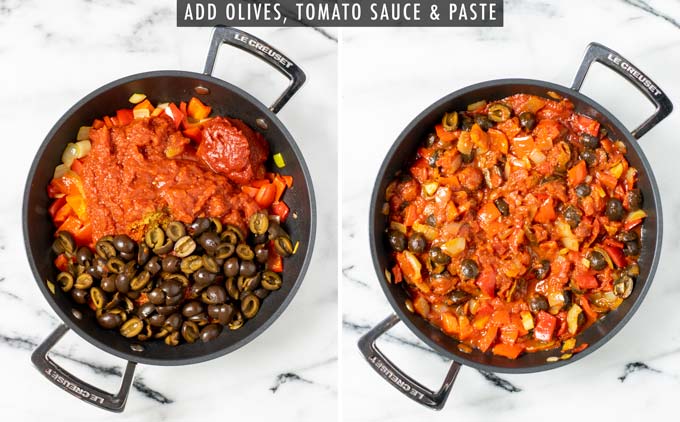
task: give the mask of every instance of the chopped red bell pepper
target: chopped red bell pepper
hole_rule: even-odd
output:
[[[200,143],[202,139],[202,131],[200,127],[198,126],[193,126],[188,128],[183,131],[184,136],[185,136],[198,143]]]
[[[249,197],[254,198],[255,198],[259,191],[259,190],[260,189],[249,186],[242,186],[241,189],[244,193],[246,193]]]
[[[445,130],[444,129],[442,124],[439,124],[435,126],[436,136],[443,142],[450,142],[454,140],[455,136],[453,132],[449,132]]]
[[[548,197],[541,205],[538,210],[534,217],[535,222],[546,224],[556,219],[557,215],[556,214],[552,197]]]
[[[132,110],[130,109],[119,109],[121,110],[117,110],[116,115],[117,122],[119,126],[124,126],[130,123],[134,120],[134,115]]]
[[[92,240],[92,231],[90,222],[83,223],[76,215],[71,215],[60,226],[57,231],[66,231],[70,233],[74,238],[77,245],[88,245]]]
[[[268,208],[274,201],[276,193],[276,189],[273,184],[267,183],[266,185],[262,185],[259,189],[255,197],[255,200],[260,207],[264,208]]]
[[[556,318],[548,313],[544,311],[539,311],[537,318],[537,323],[534,329],[534,337],[538,340],[546,342],[552,340],[553,334],[555,330],[556,324]]]
[[[495,355],[502,356],[511,359],[516,359],[519,355],[525,348],[522,344],[510,344],[500,343],[495,345],[491,352]]]
[[[598,282],[595,276],[589,271],[585,270],[586,271],[575,272],[574,277],[576,283],[578,287],[582,290],[593,289],[599,286]]]
[[[272,184],[273,183],[276,189],[276,193],[274,201],[276,202],[280,201],[283,194],[286,188],[286,183],[284,179],[280,176],[277,175],[273,180]]]
[[[281,175],[281,176],[285,182],[287,187],[290,188],[294,187],[293,186],[293,177],[288,175]]]
[[[63,272],[68,271],[68,258],[62,253],[55,258],[54,263],[55,267],[61,271]]]
[[[62,197],[58,198],[54,201],[52,203],[48,209],[48,211],[53,220],[57,214],[60,209],[66,204],[66,198],[62,196]]]
[[[71,166],[71,171],[72,171],[78,175],[81,175],[83,166],[82,161],[78,159],[74,159]]]
[[[197,120],[202,120],[206,118],[210,115],[211,111],[211,107],[204,104],[196,97],[192,97],[189,102],[187,111],[189,116]]]
[[[169,103],[168,107],[165,110],[166,114],[167,114],[173,119],[175,126],[175,128],[179,128],[179,127],[183,120],[185,115],[179,109],[174,103]]]
[[[476,283],[481,290],[488,296],[492,298],[495,297],[496,277],[495,272],[493,268],[488,267],[483,269],[477,278]]]
[[[576,186],[584,181],[588,173],[586,164],[584,160],[580,160],[578,163],[568,170],[568,182],[570,186]]]
[[[278,273],[283,272],[283,260],[281,256],[275,251],[273,247],[270,247],[270,251],[269,256],[267,262],[267,268],[272,271]]]
[[[271,209],[273,213],[279,217],[281,223],[285,222],[289,214],[290,210],[288,206],[282,201],[277,201],[272,204]]]
[[[154,107],[148,99],[145,99],[145,100],[138,104],[134,106],[133,110],[140,110],[145,109],[149,111],[150,114],[154,111]]]
[[[628,264],[621,248],[612,245],[604,244],[603,248],[607,253],[610,257],[615,265],[620,268],[624,267]]]

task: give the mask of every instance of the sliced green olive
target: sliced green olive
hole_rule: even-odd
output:
[[[190,274],[195,272],[203,267],[203,261],[201,256],[192,255],[194,256],[188,256],[183,259],[180,265],[181,270],[186,274]]]
[[[93,282],[94,281],[92,276],[91,275],[86,273],[82,273],[76,278],[74,286],[79,289],[88,289],[92,286]]]
[[[161,331],[165,333],[165,336],[164,341],[166,345],[173,346],[177,346],[179,343],[179,337],[180,333],[178,331],[171,333],[168,336],[168,331],[164,329],[164,330]]]
[[[173,221],[168,224],[165,230],[165,234],[174,242],[175,242],[182,237],[186,235],[186,229],[183,223],[178,221]]]
[[[203,255],[202,258],[203,264],[203,268],[212,273],[217,273],[220,271],[220,267],[217,262],[214,258],[208,255]]]
[[[273,291],[273,290],[277,290],[281,287],[282,283],[282,279],[281,279],[280,275],[272,271],[267,270],[262,273],[261,280],[261,284],[265,289]]]
[[[489,119],[495,122],[504,122],[510,118],[512,114],[512,109],[508,106],[501,103],[497,103],[489,106],[488,110],[487,115]]]
[[[233,225],[228,224],[224,228],[220,236],[223,241],[227,241],[230,243],[236,244],[245,240],[245,236],[241,229]]]
[[[144,270],[138,274],[130,281],[130,285],[131,289],[136,291],[140,290],[146,286],[149,282],[151,277],[149,272]]]
[[[117,274],[123,271],[125,267],[125,262],[121,259],[117,257],[113,257],[109,258],[106,263],[106,267],[108,271],[112,273]]]
[[[115,256],[117,252],[113,244],[109,241],[100,239],[95,246],[95,250],[99,256],[105,259],[108,259]]]
[[[218,218],[214,217],[211,217],[210,220],[211,226],[214,232],[218,234],[222,233],[223,227],[222,223]]]
[[[258,297],[252,294],[247,294],[241,301],[241,310],[245,318],[250,319],[254,317],[259,310],[260,306],[260,301]]]
[[[237,278],[235,277],[229,277],[226,282],[225,285],[226,290],[230,297],[234,300],[238,300],[240,293],[238,286]]]
[[[279,237],[274,240],[274,246],[276,251],[280,256],[285,257],[292,255],[293,251],[293,245],[289,237]]]
[[[238,310],[227,327],[231,330],[237,330],[241,328],[243,326],[244,322],[243,316],[241,312]]]
[[[618,279],[614,282],[613,289],[614,293],[619,297],[625,299],[629,297],[632,292],[634,283],[632,277],[624,275]]]
[[[458,127],[458,112],[451,112],[449,113],[445,113],[442,119],[442,125],[444,130],[450,132],[455,131]]]
[[[264,212],[256,212],[250,217],[249,224],[249,228],[252,233],[259,235],[266,233],[269,227],[269,220],[268,215]]]
[[[193,343],[199,338],[200,332],[197,324],[193,322],[189,321],[185,321],[182,325],[181,334],[184,339],[187,343]]]
[[[101,309],[104,307],[106,299],[105,293],[98,287],[92,287],[90,290],[90,297],[92,301],[92,302],[96,309]]]
[[[172,251],[173,249],[173,242],[170,238],[166,238],[164,243],[161,244],[154,248],[153,247],[153,252],[157,255],[164,255]]]
[[[145,242],[149,248],[153,249],[162,246],[165,242],[165,234],[163,230],[159,227],[154,227],[154,228],[146,232],[145,237]]]
[[[175,255],[181,258],[187,257],[193,253],[196,248],[196,242],[189,236],[184,236],[177,240],[174,246],[174,251]]]
[[[120,334],[127,338],[131,338],[137,336],[142,331],[144,324],[142,320],[135,316],[124,322],[120,328]]]
[[[235,244],[229,243],[222,243],[217,246],[215,253],[215,259],[226,259],[232,256],[236,250]]]
[[[254,253],[249,245],[245,244],[239,244],[236,248],[236,253],[239,258],[243,260],[252,260],[254,257]]]
[[[64,231],[57,232],[56,238],[53,244],[52,248],[56,254],[66,253],[68,255],[72,255],[76,250],[76,245],[72,235],[68,232]]]
[[[65,293],[69,291],[73,288],[74,284],[74,279],[73,277],[70,273],[66,272],[61,272],[57,275],[56,280],[57,282]]]

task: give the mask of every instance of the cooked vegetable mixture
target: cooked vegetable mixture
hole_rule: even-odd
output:
[[[55,264],[59,271],[55,283],[77,303],[89,306],[101,327],[119,330],[123,336],[140,340],[163,339],[168,345],[212,339],[219,335],[224,325],[236,330],[258,313],[261,300],[282,285],[283,258],[292,255],[297,248],[281,225],[287,220],[289,209],[282,199],[285,189],[292,187],[293,177],[267,172],[264,165],[269,154],[268,144],[262,136],[237,119],[210,116],[211,108],[194,97],[188,103],[152,105],[144,94],[135,94],[129,99],[135,106],[94,121],[93,126],[81,128],[74,143],[68,144],[47,191],[53,200],[49,212],[57,229],[53,250],[57,254]],[[285,167],[282,156],[278,153],[277,168]],[[49,281],[49,285],[53,292],[55,284]]]
[[[564,360],[589,346],[575,343],[577,334],[622,303],[632,293],[639,266],[641,224],[645,218],[640,191],[636,188],[637,170],[627,163],[625,144],[610,137],[598,121],[575,112],[572,102],[549,92],[551,99],[521,93],[490,103],[483,101],[472,104],[464,111],[446,113],[419,149],[412,165],[388,186],[386,194],[390,224],[386,238],[393,251],[394,265],[387,274],[391,282],[404,284],[410,294],[407,307],[461,342],[458,348],[465,353],[475,348],[514,360],[521,354],[561,347]]]

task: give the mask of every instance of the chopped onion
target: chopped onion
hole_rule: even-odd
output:
[[[146,95],[145,94],[137,93],[133,93],[129,98],[129,102],[133,104],[137,104],[141,102],[145,99],[146,99]]]
[[[639,209],[634,211],[633,211],[628,214],[624,221],[626,223],[634,221],[640,219],[646,218],[647,216],[646,212],[643,210]]]
[[[535,164],[539,164],[543,163],[546,159],[546,156],[540,151],[536,149],[533,149],[529,155],[529,157]]]
[[[461,154],[470,155],[472,151],[473,145],[469,131],[462,131],[457,142],[457,149]]]
[[[80,159],[86,156],[90,153],[91,149],[91,144],[89,140],[85,140],[75,143],[76,151],[76,158]]]
[[[63,163],[56,166],[54,172],[53,178],[56,179],[63,177],[70,168],[64,164]]]
[[[521,311],[520,314],[521,319],[524,329],[528,331],[534,328],[534,321],[531,312],[527,311]]]
[[[578,322],[578,318],[582,311],[581,307],[577,304],[573,304],[569,310],[567,314],[567,324],[568,330],[573,336],[577,331],[579,326]]]
[[[75,143],[68,143],[62,155],[62,162],[69,168],[70,168],[73,162],[77,157],[78,150]]]
[[[150,116],[150,112],[148,109],[144,108],[142,109],[134,109],[133,112],[134,119],[140,119],[145,118]]]
[[[421,280],[421,273],[422,265],[418,259],[414,254],[409,251],[404,251],[404,255],[409,265],[413,271],[414,277],[417,280],[410,280],[412,281]]]
[[[438,233],[436,229],[431,226],[415,222],[412,227],[414,231],[423,234],[428,241],[432,241],[436,238]]]
[[[81,126],[78,131],[76,139],[79,141],[89,139],[89,134],[91,127],[89,126]]]
[[[466,242],[464,237],[460,237],[449,240],[441,246],[442,251],[448,255],[453,257],[459,254],[465,250]]]
[[[439,186],[438,182],[429,182],[422,185],[423,189],[425,192],[427,196],[433,196]]]

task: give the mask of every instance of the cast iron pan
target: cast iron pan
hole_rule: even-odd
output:
[[[53,309],[64,322],[33,352],[32,361],[43,374],[59,387],[81,399],[104,409],[120,412],[124,409],[136,363],[156,365],[186,365],[213,359],[235,350],[249,342],[266,330],[279,316],[292,300],[302,281],[311,258],[315,232],[315,205],[312,184],[304,159],[294,139],[276,115],[305,81],[305,73],[284,55],[263,41],[249,34],[232,28],[218,27],[213,32],[204,73],[180,71],[157,71],[128,76],[97,89],[69,109],[52,129],[38,150],[28,176],[23,201],[23,229],[28,259],[39,288]],[[135,92],[144,93],[155,101],[188,101],[194,95],[213,107],[215,113],[240,119],[263,134],[273,151],[282,153],[287,163],[281,173],[293,176],[295,184],[285,195],[293,217],[287,219],[286,228],[292,238],[300,241],[298,252],[286,260],[282,288],[263,301],[260,312],[237,331],[224,330],[218,338],[206,343],[183,344],[173,348],[158,341],[145,342],[140,349],[138,342],[98,326],[90,308],[75,306],[70,297],[58,290],[53,296],[46,286],[46,279],[55,280],[54,255],[50,252],[54,229],[47,211],[50,201],[46,190],[66,144],[72,140],[80,127],[103,115],[110,115],[117,109],[129,107],[128,97]],[[70,328],[96,347],[129,361],[118,394],[107,393],[71,375],[48,357],[47,353]],[[285,75],[292,82],[269,109],[242,89],[211,76],[218,49],[224,42],[257,56]]]
[[[395,142],[383,162],[376,180],[371,200],[369,227],[370,243],[374,266],[382,288],[395,312],[362,337],[359,342],[359,348],[373,368],[388,382],[410,398],[427,407],[441,409],[446,401],[461,364],[489,372],[522,373],[542,371],[559,367],[583,358],[601,346],[614,336],[632,316],[641,303],[652,281],[661,251],[662,231],[661,201],[652,170],[637,141],[672,111],[672,105],[668,97],[642,72],[619,54],[599,44],[590,43],[571,88],[544,81],[523,79],[506,79],[483,82],[462,89],[446,96],[430,106],[410,123]],[[482,99],[494,100],[518,93],[526,93],[546,97],[549,90],[573,101],[576,111],[598,120],[609,132],[613,138],[623,141],[628,148],[627,157],[631,165],[640,170],[638,184],[644,199],[644,209],[648,215],[642,228],[642,252],[639,259],[640,273],[631,296],[617,309],[579,335],[579,342],[587,342],[590,346],[570,359],[549,363],[545,359],[556,354],[556,350],[527,354],[512,360],[475,350],[467,355],[457,349],[458,342],[407,309],[405,305],[406,293],[400,286],[387,282],[384,275],[385,268],[390,268],[390,251],[385,234],[387,219],[382,212],[385,190],[397,171],[403,168],[413,157],[420,143],[445,112],[464,109],[467,105]],[[437,352],[450,359],[452,363],[441,388],[434,393],[407,375],[390,361],[375,345],[376,339],[401,320],[420,338]],[[656,107],[655,113],[631,133],[603,106],[578,92],[593,61],[601,63],[625,78],[646,96]]]

